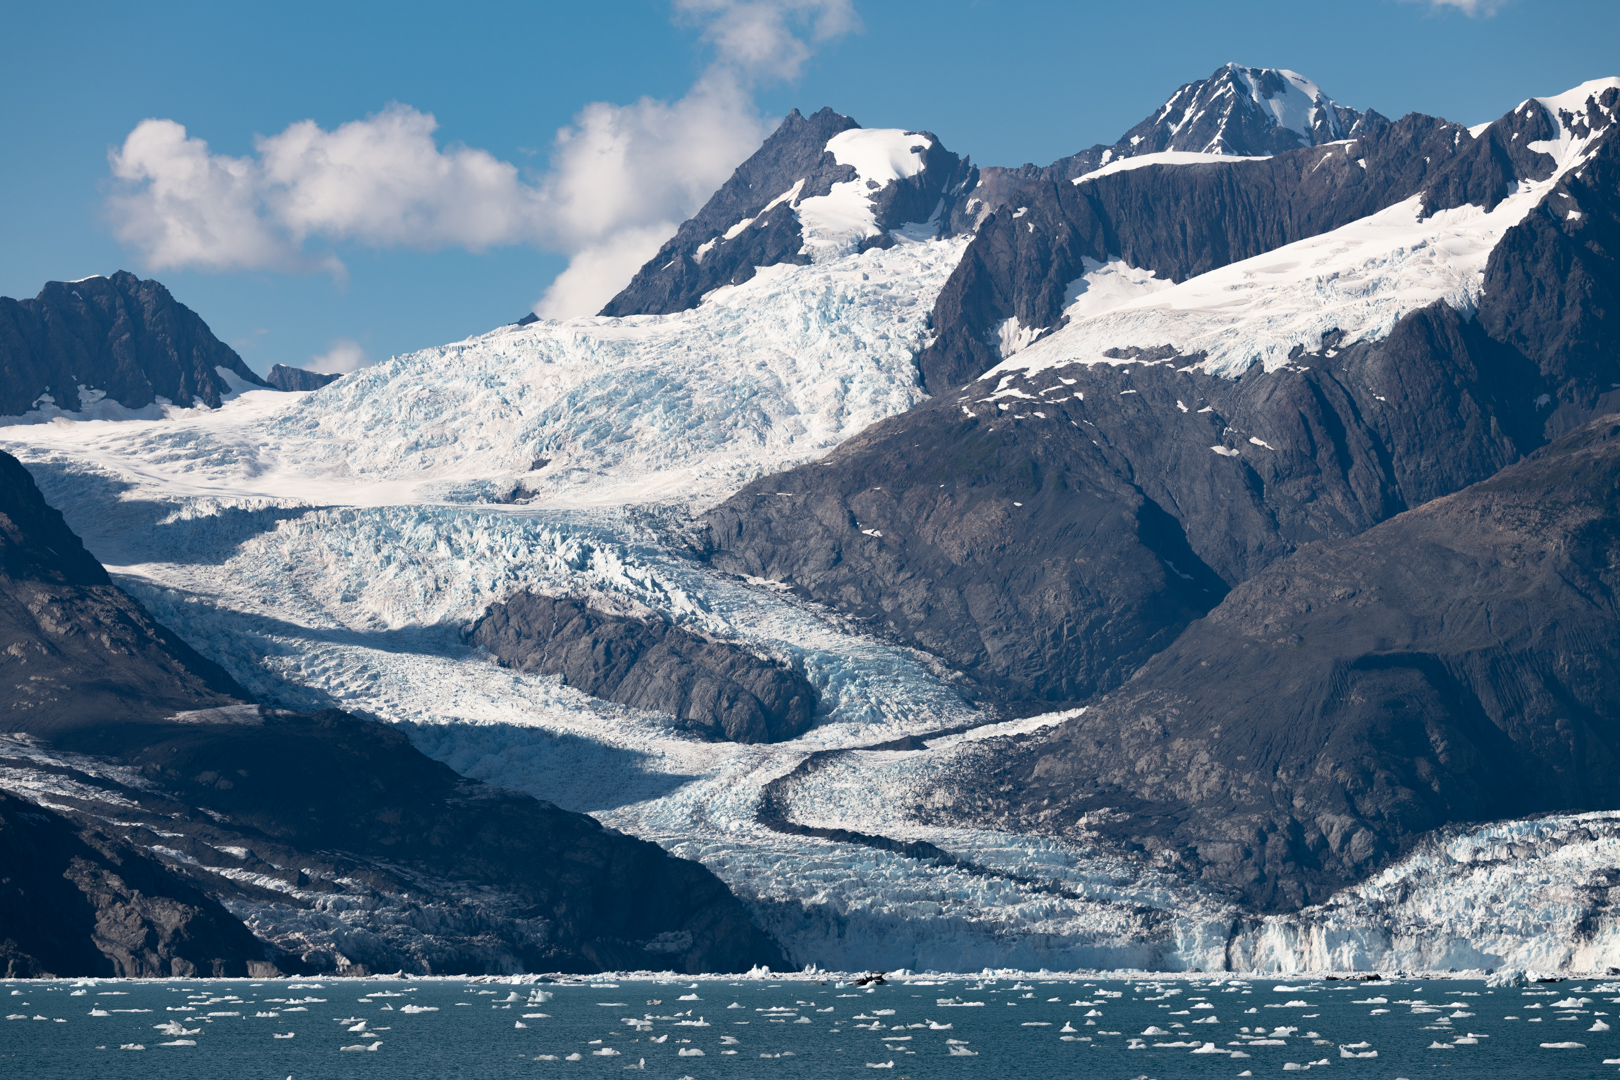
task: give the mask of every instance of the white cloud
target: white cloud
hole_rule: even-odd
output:
[[[597,102],[583,109],[572,126],[557,133],[547,187],[556,247],[571,254],[570,265],[535,306],[546,317],[566,317],[598,311],[676,229],[764,139],[771,126],[754,111],[750,97],[735,80],[712,73],[682,98],[672,103],[647,99],[625,106]]]
[[[305,366],[306,370],[324,374],[339,374],[348,373],[369,365],[372,362],[359,342],[348,338],[336,338],[329,342],[327,352],[313,356]]]
[[[333,257],[307,257],[304,244],[312,238],[329,243],[352,240],[375,247],[407,247],[431,251],[453,246],[476,250],[503,244],[545,242],[545,193],[520,181],[516,168],[481,150],[436,147],[434,117],[395,103],[374,116],[325,131],[312,121],[297,122],[276,136],[255,138],[256,157],[240,158],[211,154],[205,141],[188,136],[184,127],[171,120],[143,120],[110,156],[113,175],[125,185],[108,200],[118,239],[140,252],[153,269],[190,266],[216,270],[337,268]]]
[[[400,103],[328,131],[308,119],[254,141],[255,155],[239,158],[216,154],[172,119],[145,119],[108,156],[118,186],[107,202],[114,232],[152,268],[344,270],[331,248],[339,243],[424,250],[527,244],[568,254],[571,261],[536,307],[557,318],[596,311],[762,140],[772,125],[753,105],[752,86],[762,79],[795,77],[817,44],[859,28],[851,0],[673,0],[679,17],[696,22],[715,53],[713,63],[686,95],[673,102],[644,98],[632,104],[590,103],[553,140],[550,171],[531,183],[512,165],[481,149],[437,144],[435,117]]]
[[[752,78],[796,79],[812,52],[811,45],[858,31],[861,26],[851,0],[676,0],[676,10],[704,26],[704,38],[715,46],[718,62]]]
[[[1494,15],[1499,9],[1512,2],[1512,0],[1404,0],[1404,2],[1425,2],[1436,11],[1451,8],[1460,10],[1470,17],[1482,14],[1488,16]]]
[[[111,197],[109,205],[119,240],[141,252],[151,267],[197,266],[216,271],[259,267],[292,268],[300,261],[298,250],[286,235],[260,216],[259,170],[255,161],[210,154],[204,141],[187,137],[185,128],[174,121],[149,119],[140,123],[110,157],[113,175],[130,186]]]

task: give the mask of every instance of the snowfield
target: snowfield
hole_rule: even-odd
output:
[[[73,418],[47,409],[0,428],[0,445],[21,458],[93,553],[158,618],[267,702],[302,709],[333,705],[404,727],[421,750],[469,776],[529,792],[705,863],[743,897],[796,963],[834,969],[1145,968],[1164,970],[1504,967],[1593,970],[1620,963],[1620,940],[1605,885],[1620,862],[1620,814],[1569,815],[1448,832],[1365,884],[1294,916],[1257,919],[1164,868],[1077,838],[925,827],[913,819],[948,771],[969,766],[985,734],[1037,729],[1070,713],[935,738],[918,751],[859,748],[982,722],[932,659],[863,635],[838,616],[767,585],[719,575],[681,556],[677,538],[690,515],[760,475],[815,459],[853,434],[922,400],[914,356],[927,343],[927,316],[965,241],[904,240],[857,256],[819,250],[813,265],[772,267],[678,315],[534,323],[395,358],[306,395],[243,390],[217,411],[159,408],[144,417]],[[1413,204],[1174,287],[1118,263],[1091,265],[1072,291],[1074,322],[1002,364],[1022,369],[1099,356],[1108,345],[1169,342],[1208,354],[1211,371],[1236,372],[1332,325],[1369,336],[1433,297],[1466,306],[1494,239],[1541,197],[1537,186],[1487,213],[1466,208],[1419,221]],[[823,695],[817,725],[795,742],[760,747],[696,741],[663,716],[593,699],[552,679],[512,673],[465,643],[465,630],[489,604],[527,588],[580,595],[621,611],[657,611],[680,624],[773,654],[802,670]],[[791,822],[934,844],[952,859],[916,858],[861,843],[778,832],[759,819],[766,789],[783,795]],[[849,139],[838,149],[866,173],[901,172],[915,161],[888,141]],[[46,774],[0,776],[0,785],[41,793],[52,781]],[[819,236],[853,235],[833,195]],[[1564,139],[1561,163],[1577,161],[1580,148]]]

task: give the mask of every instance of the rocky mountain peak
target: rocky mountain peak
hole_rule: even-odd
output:
[[[1112,145],[1099,144],[1053,163],[1044,170],[1026,166],[1022,173],[1041,174],[1053,179],[1073,179],[1122,159],[1170,151],[1232,157],[1261,157],[1356,136],[1366,121],[1384,119],[1371,112],[1363,113],[1336,104],[1309,78],[1287,69],[1249,67],[1229,62],[1204,79],[1182,85],[1162,106]]]
[[[780,126],[600,313],[606,317],[689,310],[716,288],[748,281],[760,268],[781,263],[804,264],[893,243],[892,230],[913,225],[912,233],[938,235],[949,221],[951,200],[972,186],[975,173],[968,161],[948,151],[931,132],[862,128],[852,119],[825,108],[807,118],[794,109]]]
[[[36,298],[21,301],[0,296],[0,415],[20,415],[35,409],[81,412],[105,400],[135,411],[165,401],[182,406],[205,405],[216,409],[233,387],[224,373],[248,386],[267,386],[230,347],[217,339],[199,316],[177,300],[162,284],[121,270],[110,277],[94,276],[76,281],[47,283]]]

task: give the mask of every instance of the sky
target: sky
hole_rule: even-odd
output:
[[[1341,104],[1397,117],[1413,110],[1471,124],[1497,118],[1524,100],[1620,72],[1620,6],[1608,0],[1344,0],[1334,4],[1000,0],[619,0],[474,4],[372,3],[85,3],[9,5],[0,57],[0,296],[33,297],[45,282],[127,270],[162,281],[261,373],[276,363],[338,371],[486,331],[530,312],[561,318],[595,311],[791,109],[830,106],[867,126],[929,130],[980,165],[1040,164],[1117,137],[1184,85],[1229,61],[1297,70]]]

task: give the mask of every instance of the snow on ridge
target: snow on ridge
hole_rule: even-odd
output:
[[[1538,102],[1546,108],[1555,121],[1558,121],[1560,112],[1570,112],[1578,116],[1585,113],[1588,103],[1604,91],[1611,88],[1620,89],[1620,77],[1605,77],[1580,84],[1560,94],[1530,99]]]
[[[1555,97],[1531,99],[1543,107],[1557,129],[1556,138],[1528,143],[1527,149],[1552,156],[1557,170],[1549,183],[1554,183],[1584,162],[1596,142],[1614,126],[1618,109],[1606,109],[1595,100],[1604,91],[1611,88],[1620,89],[1620,78],[1608,78],[1589,82]],[[1593,124],[1590,114],[1594,109],[1608,121]],[[1576,123],[1585,128],[1584,134],[1573,130]],[[1520,108],[1530,105],[1528,100]]]
[[[994,371],[1017,368],[1032,371],[1067,363],[1126,363],[1103,355],[1111,349],[1172,343],[1183,355],[1205,354],[1199,366],[1207,372],[1235,377],[1258,361],[1269,371],[1283,367],[1296,344],[1315,352],[1325,332],[1344,330],[1346,343],[1383,338],[1405,314],[1441,300],[1470,318],[1476,309],[1490,252],[1508,229],[1520,222],[1566,172],[1577,165],[1593,137],[1563,150],[1559,172],[1547,180],[1524,185],[1490,212],[1469,204],[1425,217],[1421,194],[1337,229],[1229,265],[1126,302],[1089,318],[1080,318],[1000,364]]]
[[[1192,151],[1162,151],[1115,159],[1070,181],[1076,186],[1085,181],[1119,173],[1154,166],[1178,166],[1212,164],[1235,164],[1268,160],[1268,155],[1242,156],[1214,152]]]
[[[890,181],[917,176],[924,168],[922,153],[914,152],[913,147],[929,148],[934,141],[924,134],[896,129],[876,129],[854,128],[834,136],[826,143],[826,151],[832,153],[839,164],[854,167],[862,181],[871,180],[883,185]]]

